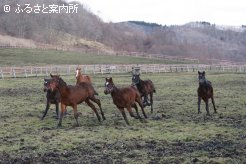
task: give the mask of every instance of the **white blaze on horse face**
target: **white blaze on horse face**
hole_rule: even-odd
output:
[[[78,77],[79,71],[80,70],[76,70],[76,79]]]
[[[106,81],[105,86],[108,86],[109,84],[109,82],[107,82]]]

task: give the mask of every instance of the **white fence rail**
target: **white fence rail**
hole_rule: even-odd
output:
[[[199,70],[203,70],[213,72],[237,72],[246,73],[246,65],[200,65],[198,64],[194,65],[190,64],[186,65],[178,65],[146,64],[137,65],[141,68],[141,73],[153,73],[176,72],[194,72]],[[51,73],[63,75],[74,75],[77,65],[58,65],[54,66],[44,66],[40,67],[36,66],[12,67],[0,67],[0,79],[9,78],[28,77],[47,76]],[[84,74],[100,74],[131,73],[132,67],[137,66],[132,64],[125,65],[115,64],[110,65],[79,65],[82,69]]]

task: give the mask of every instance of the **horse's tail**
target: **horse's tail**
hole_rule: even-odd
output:
[[[154,85],[152,81],[151,82],[151,83],[153,87],[153,92],[156,93],[155,85]]]

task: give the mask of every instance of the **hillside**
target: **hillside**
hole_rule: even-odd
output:
[[[204,61],[210,62],[215,59],[237,61],[245,62],[246,52],[246,32],[245,28],[235,29],[216,26],[206,22],[193,22],[180,26],[163,26],[155,23],[151,23],[140,21],[133,21],[117,23],[105,23],[97,16],[91,12],[82,5],[75,2],[70,4],[77,5],[77,13],[68,13],[64,12],[48,14],[42,13],[26,13],[27,9],[25,4],[29,4],[33,9],[36,4],[43,4],[47,6],[52,4],[60,6],[64,5],[69,7],[69,4],[61,0],[53,0],[48,2],[45,0],[10,0],[0,2],[0,7],[9,4],[12,10],[8,13],[4,12],[2,7],[0,10],[0,45],[20,45],[26,47],[58,47],[65,49],[97,50],[110,52],[117,51],[141,52],[175,56],[190,57],[198,58]],[[18,9],[18,4],[23,11],[20,13],[13,12]]]
[[[193,57],[205,60],[224,59],[234,61],[245,61],[246,53],[246,30],[244,27],[240,28],[232,28],[213,25],[207,22],[194,22],[186,24],[182,26],[158,26],[149,24],[149,25],[142,24],[130,22],[124,22],[120,25],[130,28],[134,32],[135,29],[139,33],[143,32],[142,39],[145,40],[144,44],[149,46],[146,53],[157,53],[169,55]]]

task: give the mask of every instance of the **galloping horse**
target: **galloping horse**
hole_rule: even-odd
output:
[[[202,72],[198,71],[199,86],[197,91],[198,93],[198,114],[201,113],[200,110],[201,99],[203,99],[206,104],[206,107],[207,115],[210,115],[209,111],[208,102],[209,98],[213,99],[212,100],[212,102],[214,109],[214,113],[217,113],[214,100],[213,94],[213,90],[212,83],[205,78],[205,71]]]
[[[138,74],[133,74],[132,79],[132,85],[136,85],[137,88],[141,95],[141,97],[144,97],[144,101],[143,102],[144,106],[151,106],[151,113],[153,113],[153,93],[157,92],[156,91],[153,83],[151,80],[142,80],[140,79],[140,75]],[[150,97],[150,104],[148,101],[148,94]]]
[[[58,89],[54,89],[53,91],[47,88],[46,86],[50,79],[44,79],[44,92],[46,92],[46,108],[44,112],[42,118],[41,116],[41,120],[43,120],[47,113],[49,109],[51,104],[55,104],[56,108],[56,114],[58,119],[59,115],[59,104],[61,100],[61,97],[59,92]]]
[[[113,101],[113,102],[121,112],[124,118],[125,122],[129,125],[124,109],[126,107],[131,117],[133,117],[137,119],[141,119],[140,115],[139,115],[137,106],[136,102],[138,103],[141,108],[143,114],[146,119],[147,117],[147,116],[144,111],[142,103],[140,94],[136,88],[132,86],[123,88],[118,88],[114,85],[112,77],[108,78],[105,78],[106,82],[105,83],[105,88],[104,93],[107,94],[111,94]],[[132,111],[131,107],[134,107],[136,111],[137,115],[137,116],[134,115]]]
[[[92,83],[91,78],[87,75],[82,75],[81,70],[82,69],[78,66],[76,69],[76,75],[75,76],[77,80],[77,83],[75,84],[78,84],[82,82],[85,82]]]
[[[67,106],[71,106],[72,107],[74,112],[74,116],[76,120],[77,126],[79,125],[78,123],[78,119],[77,104],[81,104],[84,100],[88,106],[90,106],[95,113],[100,123],[101,119],[96,108],[91,101],[95,102],[99,107],[100,109],[103,120],[105,120],[104,114],[101,107],[101,101],[94,96],[97,95],[97,94],[92,85],[88,83],[83,82],[78,85],[73,86],[65,84],[67,83],[63,81],[63,79],[58,76],[55,76],[51,75],[52,79],[46,84],[47,88],[52,90],[53,91],[54,89],[58,89],[61,95],[61,109],[59,121],[58,126],[59,128],[62,124],[62,119]]]

